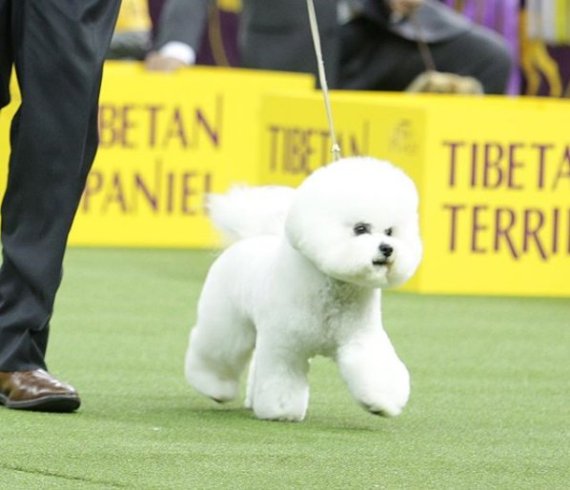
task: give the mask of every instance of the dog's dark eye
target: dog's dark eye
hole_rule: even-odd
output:
[[[356,235],[369,234],[371,230],[371,228],[370,224],[366,223],[357,223],[353,228],[354,234]]]
[[[393,228],[391,227],[389,228],[388,228],[383,232],[388,236],[392,236],[393,232]]]

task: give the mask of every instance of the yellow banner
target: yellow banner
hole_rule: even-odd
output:
[[[218,69],[194,68],[175,74],[148,73],[137,64],[115,63],[107,66],[100,103],[99,123],[100,143],[97,159],[90,175],[70,239],[72,244],[186,247],[210,247],[217,240],[204,213],[204,194],[226,190],[234,182],[257,183],[259,179],[258,165],[259,153],[258,118],[263,96],[266,92],[286,87],[306,91],[312,87],[313,79],[305,76]]]
[[[148,73],[137,63],[111,62],[106,65],[100,104],[99,123],[100,145],[96,160],[87,181],[86,187],[70,237],[70,245],[158,247],[211,247],[217,243],[217,237],[204,213],[204,193],[225,191],[233,182],[256,184],[259,180],[259,114],[265,93],[281,89],[307,91],[312,89],[314,82],[310,76],[197,67],[174,74]],[[8,124],[19,101],[15,100],[0,117],[2,190],[4,186],[8,153]]]
[[[368,93],[332,93],[332,101],[337,135],[344,155],[365,154],[389,160],[403,167],[417,183],[421,197],[421,222],[425,251],[424,262],[407,290],[434,293],[450,293],[570,296],[570,136],[570,103],[561,100]],[[204,211],[204,195],[208,192],[222,192],[235,182],[297,185],[308,174],[331,159],[331,146],[321,93],[312,92],[313,79],[305,76],[235,70],[193,68],[174,75],[147,73],[137,64],[109,63],[106,69],[100,107],[100,149],[80,206],[70,239],[72,245],[188,247],[212,247],[218,242]],[[8,161],[8,123],[17,101],[0,115],[0,159]],[[7,166],[1,165],[1,175],[4,179]]]
[[[390,160],[406,169],[418,184],[421,196],[421,222],[426,256],[418,274],[408,289],[434,293],[511,294],[524,295],[570,295],[570,143],[566,128],[570,127],[570,104],[563,102],[494,98],[461,98],[454,96],[427,96],[336,93],[332,99],[338,135],[344,155],[367,154]],[[330,145],[321,97],[317,94],[300,97],[273,96],[263,105],[262,176],[265,182],[295,185],[309,172],[330,159]]]

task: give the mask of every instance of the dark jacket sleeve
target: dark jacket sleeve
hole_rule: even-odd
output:
[[[419,31],[414,23],[409,19],[405,19],[398,22],[391,22],[390,17],[391,13],[386,0],[365,0],[363,14],[371,20],[377,23],[379,27],[384,28],[405,39],[416,41],[421,39],[427,42],[437,42],[451,39],[471,29],[472,25],[468,19],[436,0],[424,0],[423,5],[419,7],[415,14]]]
[[[239,44],[241,63],[244,67],[317,74],[317,65],[308,17],[306,0],[242,0],[242,8],[239,38]],[[314,0],[320,34],[323,57],[326,61],[326,66],[328,81],[331,88],[336,86],[339,53],[338,44],[337,0]]]
[[[211,0],[167,0],[160,15],[158,27],[154,44],[154,49],[159,49],[167,43],[174,41],[185,43],[197,51],[205,29],[208,15],[208,10]]]

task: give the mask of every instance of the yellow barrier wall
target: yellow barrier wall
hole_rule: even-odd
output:
[[[70,237],[70,245],[158,247],[212,247],[219,239],[204,214],[204,193],[225,191],[233,182],[259,183],[259,123],[262,99],[266,93],[281,89],[309,92],[315,84],[312,77],[303,75],[197,67],[174,74],[148,73],[137,63],[109,62],[106,66],[100,102],[100,144],[97,157],[88,179],[86,187]],[[5,185],[9,121],[18,104],[18,96],[14,86],[15,97],[12,104],[2,111],[0,119],[0,153],[2,189]]]
[[[417,182],[421,195],[421,221],[426,253],[422,267],[407,289],[432,293],[459,293],[570,296],[570,139],[566,134],[570,123],[570,104],[564,101],[397,94],[332,93],[333,106],[338,135],[344,154],[368,154],[393,161],[404,168]],[[218,240],[203,212],[204,193],[224,191],[234,182],[297,184],[310,172],[330,159],[330,143],[321,94],[312,91],[311,77],[234,70],[194,68],[175,75],[149,74],[136,64],[109,64],[106,68],[100,111],[100,150],[81,203],[70,241],[71,245],[190,247],[212,247]],[[7,161],[7,123],[14,104],[0,115],[0,159]]]
[[[408,289],[432,293],[461,293],[570,296],[570,140],[566,129],[570,126],[570,103],[534,99],[474,98],[451,96],[417,96],[406,94],[339,94],[333,94],[333,110],[344,155],[369,154],[390,160],[405,168],[418,184],[421,196],[421,221],[426,260]],[[327,127],[320,94],[309,96],[270,96],[264,104],[262,142],[263,182],[294,184],[329,157],[330,142],[326,136]]]
[[[204,193],[225,191],[232,182],[255,183],[259,182],[259,121],[262,99],[266,93],[283,88],[307,91],[313,86],[312,77],[271,73],[255,73],[239,70],[194,68],[177,74],[146,73],[138,64],[109,63],[106,70],[100,105],[100,143],[98,155],[87,185],[70,238],[71,245],[86,245],[188,247],[210,247],[218,241],[204,213]]]

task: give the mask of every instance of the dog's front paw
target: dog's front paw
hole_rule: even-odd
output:
[[[400,415],[408,401],[410,393],[410,383],[409,374],[405,366],[402,363],[397,370],[394,370],[386,376],[382,376],[382,378],[371,391],[365,390],[360,397],[359,401],[364,408],[373,414],[388,417],[394,417]]]
[[[277,404],[259,403],[253,402],[253,410],[257,418],[264,420],[300,422],[304,420],[306,412],[306,407],[302,406],[299,404],[294,405],[288,404]]]
[[[282,380],[282,383],[277,384],[269,383],[264,383],[262,387],[257,386],[250,400],[255,416],[260,419],[267,420],[300,422],[304,420],[308,406],[309,394],[308,386],[304,381],[303,383]]]
[[[363,407],[372,414],[387,417],[395,417],[401,414],[407,403],[407,397],[399,396],[389,396],[383,395],[378,400],[364,401],[360,401]]]

